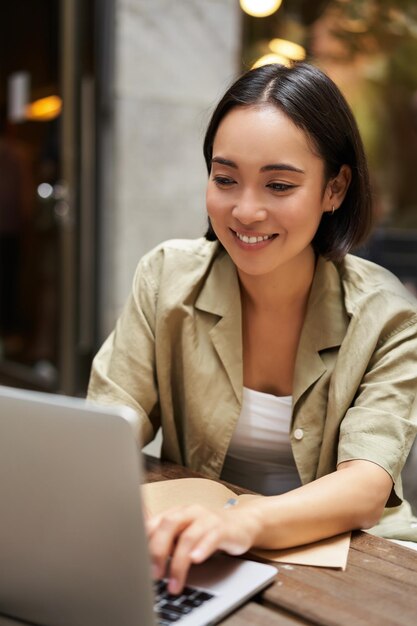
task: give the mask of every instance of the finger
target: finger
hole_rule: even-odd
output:
[[[160,523],[163,519],[174,515],[183,510],[181,507],[173,507],[161,513],[149,515],[149,517],[145,517],[145,523],[148,534],[150,534],[156,530]]]
[[[223,523],[221,527],[221,533],[218,528],[214,528],[211,532],[205,534],[193,549],[190,555],[190,560],[194,563],[200,563],[207,559],[217,550],[221,550],[235,556],[243,554],[251,547],[251,542],[248,536],[241,529],[237,529],[235,524]]]
[[[164,576],[168,557],[173,553],[175,544],[178,537],[189,524],[192,520],[187,512],[182,510],[170,512],[169,515],[162,515],[159,520],[155,522],[155,526],[149,536],[149,550],[151,557],[153,568],[153,573],[155,578],[161,578]]]
[[[198,518],[182,533],[176,545],[171,559],[168,588],[171,593],[178,593],[182,590],[185,583],[189,568],[192,563],[191,555],[195,549],[207,534],[220,534],[214,527],[218,522],[216,519],[210,517],[204,519]]]
[[[175,517],[182,509],[179,507],[174,507],[164,512],[148,517],[150,518],[145,518],[145,526],[148,537],[149,540],[153,534],[158,531],[159,526],[163,520],[171,517]]]
[[[149,537],[155,531],[159,524],[161,520],[161,515],[159,515],[155,516],[145,517],[145,525],[146,531]]]
[[[194,548],[190,554],[190,559],[192,563],[197,564],[202,562],[209,558],[216,550],[220,549],[218,533],[216,532],[211,532],[206,535],[196,544]]]
[[[195,515],[195,519],[181,535],[175,547],[170,564],[169,584],[168,588],[171,593],[179,593],[182,589],[191,564],[200,563],[208,558],[219,549],[234,555],[244,554],[249,548],[251,544],[248,534],[236,528],[235,518],[231,519],[228,515],[211,514],[206,511],[193,510],[192,511]]]

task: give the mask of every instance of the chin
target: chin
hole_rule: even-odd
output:
[[[238,262],[241,260],[234,258],[231,254],[230,256],[238,271],[248,276],[258,277],[266,275],[271,274],[276,270],[280,263],[274,263],[273,265],[265,264],[248,263],[242,262]]]

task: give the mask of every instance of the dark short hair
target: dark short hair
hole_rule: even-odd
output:
[[[326,182],[337,175],[342,165],[347,164],[352,170],[352,179],[342,205],[333,213],[324,213],[312,243],[316,252],[331,260],[339,260],[353,248],[364,242],[370,232],[372,224],[371,194],[368,168],[362,141],[352,112],[343,95],[333,81],[317,68],[306,63],[297,63],[289,67],[278,64],[272,64],[248,71],[235,81],[217,105],[209,123],[204,140],[204,157],[210,174],[213,145],[218,128],[223,119],[232,108],[266,104],[277,106],[298,127],[304,130],[313,143],[315,149],[323,160]],[[205,237],[210,240],[218,239],[209,220],[209,227]]]

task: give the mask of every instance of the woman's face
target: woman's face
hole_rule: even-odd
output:
[[[312,241],[324,212],[332,209],[331,193],[324,183],[324,162],[313,150],[306,134],[278,109],[270,105],[263,106],[236,107],[227,114],[220,124],[216,134],[213,149],[212,167],[207,189],[207,208],[213,229],[241,273],[257,276],[267,274],[285,266],[289,269],[293,261],[299,262],[312,257]]]

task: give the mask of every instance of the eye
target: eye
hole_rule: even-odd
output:
[[[229,187],[236,183],[235,182],[232,178],[231,178],[224,176],[217,175],[212,178],[212,179],[217,186],[220,187]]]
[[[277,192],[284,192],[289,190],[295,187],[295,185],[288,184],[276,182],[272,182],[267,185],[267,187]]]

